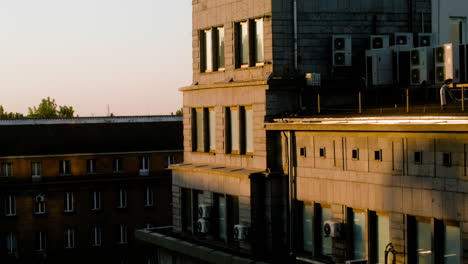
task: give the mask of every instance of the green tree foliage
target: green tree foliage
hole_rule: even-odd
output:
[[[0,105],[0,120],[3,119],[23,119],[24,117],[24,115],[20,113],[7,112],[5,111],[3,106]]]
[[[181,108],[175,112],[175,114],[172,112],[171,111],[171,115],[182,116],[183,114],[183,108]]]
[[[74,111],[73,107],[69,106],[60,106],[54,101],[56,100],[49,97],[42,100],[38,107],[28,107],[28,113],[27,118],[39,119],[42,118],[70,118],[74,117]]]

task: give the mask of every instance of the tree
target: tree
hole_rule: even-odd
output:
[[[24,115],[20,113],[7,112],[5,111],[3,106],[1,104],[0,107],[0,120],[3,119],[23,119],[24,117]]]
[[[178,116],[182,116],[183,114],[183,108],[180,108],[180,109],[176,111],[175,115]]]
[[[72,106],[59,106],[58,117],[61,118],[73,118],[74,116],[74,110]]]
[[[70,118],[74,117],[74,111],[73,107],[69,106],[60,106],[54,101],[56,100],[49,97],[42,100],[38,107],[29,107],[28,110],[29,113],[27,117],[35,119],[36,118]]]

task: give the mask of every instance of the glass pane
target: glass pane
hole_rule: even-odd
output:
[[[197,142],[196,146],[197,146],[196,150],[198,151],[202,151],[203,149],[203,110],[201,109],[196,109],[196,132]]]
[[[377,215],[377,244],[376,249],[377,247],[376,257],[378,261],[379,262],[376,263],[381,264],[385,263],[385,258],[384,260],[385,254],[385,248],[388,243],[390,243],[389,226],[389,220],[388,216],[383,216]]]
[[[210,146],[210,150],[215,150],[216,148],[216,117],[214,109],[210,109],[209,114],[209,126]]]
[[[212,34],[211,30],[205,30],[205,53],[206,67],[206,71],[211,71],[213,70],[212,49]]]
[[[325,234],[323,227],[325,221],[328,221],[332,219],[332,215],[331,210],[330,208],[321,208],[321,223],[320,227],[322,235],[322,254],[327,256],[332,255],[332,238],[330,237],[326,237]]]
[[[240,148],[239,143],[239,112],[238,108],[231,108],[230,110],[231,118],[230,116],[231,128],[231,152],[234,153],[239,153]]]
[[[460,35],[461,35],[460,28],[460,23],[462,22],[456,21],[451,21],[450,24],[450,31],[451,43],[458,44],[462,43],[461,42]]]
[[[354,212],[353,215],[353,247],[354,259],[364,259],[366,258],[365,249],[365,214],[360,212]]]
[[[253,110],[251,109],[247,109],[246,107],[245,114],[245,125],[246,145],[246,152],[251,153],[253,153]]]
[[[417,263],[420,264],[431,264],[432,253],[431,248],[431,224],[429,223],[421,222],[417,222],[417,231],[416,229],[417,235],[416,247],[417,253]]]
[[[460,262],[461,243],[460,238],[460,228],[456,226],[452,226],[446,225],[445,228],[445,241],[444,246],[445,244],[444,253],[444,263],[447,264],[459,264]]]
[[[248,38],[248,23],[246,22],[242,22],[239,27],[240,47],[240,61],[242,65],[247,65],[249,64],[248,57],[249,57],[248,44],[249,39]]]
[[[218,223],[219,227],[218,231],[219,233],[219,237],[225,239],[226,237],[226,225],[225,221],[226,205],[226,200],[224,196],[220,196],[218,199]]]
[[[255,50],[256,60],[257,64],[259,62],[263,62],[264,60],[264,43],[263,35],[264,37],[263,26],[263,19],[260,19],[255,21],[256,29]]]
[[[302,229],[303,233],[303,250],[307,252],[312,252],[313,244],[313,232],[312,228],[313,224],[313,206],[311,205],[304,205],[302,214],[303,216],[303,225]]]
[[[224,28],[222,27],[220,28],[218,28],[218,68],[223,68],[225,67],[224,50]]]

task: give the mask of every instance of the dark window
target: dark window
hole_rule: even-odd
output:
[[[142,176],[148,176],[149,174],[149,170],[150,164],[149,166],[150,160],[149,156],[140,156],[139,159],[139,175]]]
[[[382,161],[382,150],[375,150],[374,153],[374,160],[378,161]]]
[[[300,156],[306,157],[306,147],[302,147],[301,149],[300,147]]]
[[[319,155],[321,158],[325,158],[326,156],[326,150],[323,146],[323,148],[320,148],[319,151]]]
[[[88,174],[92,174],[96,173],[96,159],[88,159],[87,162],[87,172]]]
[[[450,152],[444,152],[443,155],[443,165],[446,166],[451,166],[452,164],[452,156]]]
[[[60,175],[70,175],[71,173],[71,164],[70,160],[60,160],[59,163],[59,171]]]
[[[357,160],[359,160],[359,149],[353,149],[352,152],[352,159]]]
[[[123,159],[121,158],[113,158],[113,172],[122,172],[123,170]]]
[[[421,151],[417,151],[415,152],[414,153],[414,163],[418,164],[422,164],[422,153]]]

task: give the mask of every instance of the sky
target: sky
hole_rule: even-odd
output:
[[[192,83],[191,30],[191,0],[44,0],[15,0],[13,1],[0,1],[0,104],[9,112],[27,113],[28,107],[38,105],[43,97],[53,97],[59,105],[68,105],[73,107],[79,116],[107,116],[108,110],[115,115],[145,115],[168,114],[182,108],[182,93],[177,89]]]

